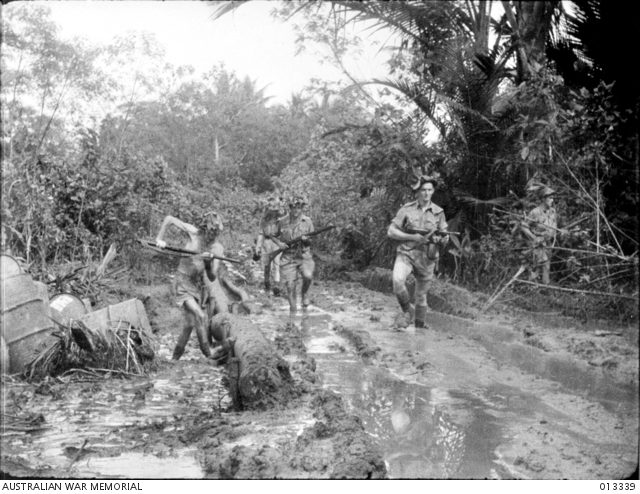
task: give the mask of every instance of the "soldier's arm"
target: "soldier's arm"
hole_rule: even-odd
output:
[[[166,243],[163,238],[166,231],[170,226],[173,226],[188,234],[191,243],[195,243],[197,238],[198,230],[196,227],[188,223],[184,222],[173,216],[167,215],[163,220],[163,221],[156,237],[156,244],[161,247],[165,247]]]
[[[390,239],[398,241],[410,241],[422,243],[424,240],[426,238],[419,234],[410,234],[403,231],[393,222],[388,226],[387,235]]]

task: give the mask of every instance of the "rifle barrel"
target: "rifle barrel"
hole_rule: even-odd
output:
[[[192,255],[200,255],[204,253],[168,246],[162,248],[158,247],[155,243],[147,240],[143,240],[139,239],[138,241],[144,246],[154,249],[158,249],[161,251],[167,251],[179,254]],[[213,254],[207,254],[212,259],[216,259],[229,262],[236,263],[242,263],[241,260],[234,259],[222,256],[218,256]]]

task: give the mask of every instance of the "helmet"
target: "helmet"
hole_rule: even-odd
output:
[[[202,224],[206,226],[207,229],[211,230],[215,230],[219,232],[223,232],[223,227],[222,218],[220,214],[215,211],[209,211],[203,214],[202,220]]]
[[[274,195],[270,195],[272,196],[267,197],[264,203],[265,210],[270,211],[279,211],[282,209],[283,203],[282,199],[278,196]]]
[[[301,194],[296,194],[298,195],[294,195],[289,198],[289,207],[299,206],[303,206],[308,204],[307,197]]]
[[[436,176],[430,175],[432,176],[426,175],[421,175],[414,184],[411,185],[411,187],[414,192],[419,190],[425,183],[431,183],[435,189],[438,185],[438,180]]]
[[[547,186],[546,186],[541,189],[540,194],[541,197],[544,198],[555,194],[555,190]]]

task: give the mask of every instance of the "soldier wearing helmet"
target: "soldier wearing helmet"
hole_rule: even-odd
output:
[[[298,275],[302,278],[300,294],[303,310],[307,308],[309,304],[308,292],[312,283],[315,266],[310,246],[310,240],[304,235],[313,231],[314,227],[310,218],[303,213],[304,207],[308,204],[307,199],[304,195],[294,195],[289,200],[289,213],[278,221],[275,238],[280,247],[287,247],[292,240],[298,237],[303,238],[301,243],[290,247],[282,253],[280,264],[281,277],[285,283],[290,309],[290,323],[292,324],[297,311],[297,293],[296,288]]]
[[[163,248],[168,244],[162,239],[169,227],[174,227],[188,236],[188,241],[184,244],[183,249],[202,253],[197,255],[181,258],[175,278],[175,286],[176,304],[183,309],[185,324],[176,344],[173,354],[173,359],[178,361],[184,352],[192,331],[195,329],[200,349],[205,356],[209,358],[213,357],[210,346],[212,338],[208,333],[206,322],[209,311],[207,294],[211,283],[215,280],[220,264],[220,260],[208,258],[208,254],[219,256],[224,256],[224,249],[217,237],[223,229],[222,220],[218,213],[211,211],[206,213],[197,221],[199,228],[169,215],[165,217],[156,238],[156,246]]]
[[[411,187],[417,199],[402,206],[388,228],[388,237],[399,242],[392,275],[393,289],[403,312],[396,317],[395,324],[399,327],[407,327],[415,321],[415,328],[426,328],[426,323],[428,282],[433,279],[438,255],[437,245],[447,243],[449,239],[448,235],[410,233],[406,230],[416,229],[434,232],[447,230],[447,225],[443,209],[430,200],[437,185],[437,178],[423,175]],[[406,278],[413,272],[416,281],[414,296],[415,305],[411,303],[410,296],[406,286]]]
[[[272,259],[271,253],[278,249],[279,245],[274,238],[278,231],[277,221],[283,216],[283,202],[281,198],[275,195],[268,198],[264,207],[264,211],[260,223],[260,232],[256,240],[254,260],[260,260],[263,268],[264,286],[267,293],[271,290],[273,281],[273,294],[276,296],[280,295],[280,264],[281,254],[279,254]]]
[[[543,186],[538,193],[540,202],[538,206],[531,210],[524,221],[521,225],[521,230],[529,241],[530,246],[532,250],[533,262],[533,267],[531,274],[533,279],[541,278],[542,283],[546,284],[550,284],[550,248],[555,243],[557,230],[557,215],[556,210],[553,204],[554,202],[555,191],[547,186]]]

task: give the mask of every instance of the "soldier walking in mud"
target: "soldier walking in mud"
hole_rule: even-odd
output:
[[[540,204],[532,210],[530,212],[520,226],[522,231],[528,239],[531,249],[533,266],[531,272],[532,279],[537,279],[539,275],[543,283],[548,285],[550,282],[550,267],[551,263],[549,249],[555,244],[557,228],[557,215],[555,207],[553,206],[555,191],[549,187],[545,186],[540,190]]]
[[[173,226],[188,235],[189,239],[183,249],[200,252],[200,254],[182,258],[177,269],[175,285],[176,304],[183,309],[185,318],[185,325],[178,339],[173,354],[173,360],[178,360],[182,356],[193,329],[195,329],[201,351],[208,358],[214,358],[210,348],[212,337],[207,326],[208,314],[209,291],[211,284],[216,278],[220,263],[219,259],[213,259],[208,255],[223,256],[225,250],[217,238],[223,227],[221,219],[215,211],[204,214],[199,228],[169,215],[165,217],[156,238],[156,246],[163,248],[168,244],[162,239],[168,227]]]
[[[267,201],[263,215],[260,222],[260,232],[257,239],[255,249],[255,260],[260,260],[263,268],[264,286],[267,293],[269,293],[273,286],[273,296],[280,296],[280,264],[281,254],[274,256],[270,255],[280,247],[274,238],[278,231],[278,227],[277,223],[281,216],[282,210],[282,200],[278,197],[272,195]]]
[[[396,327],[407,327],[415,321],[415,328],[426,328],[427,298],[428,281],[433,279],[435,266],[439,255],[438,244],[448,243],[447,225],[443,209],[430,200],[438,183],[435,177],[419,176],[418,182],[411,187],[417,199],[402,206],[388,228],[388,237],[399,242],[393,270],[393,289],[402,311],[394,321]],[[414,301],[415,305],[411,303],[409,293],[406,286],[406,278],[413,272],[416,281]]]
[[[290,322],[292,326],[297,310],[297,302],[296,283],[299,274],[302,278],[301,293],[301,302],[304,311],[308,307],[309,303],[308,293],[313,280],[315,265],[310,246],[310,239],[305,235],[315,230],[310,218],[302,213],[307,201],[305,197],[298,195],[289,199],[289,214],[279,220],[274,238],[281,248],[286,247],[282,254],[280,265],[281,275],[285,283],[290,309]],[[291,243],[295,238],[300,241]]]

